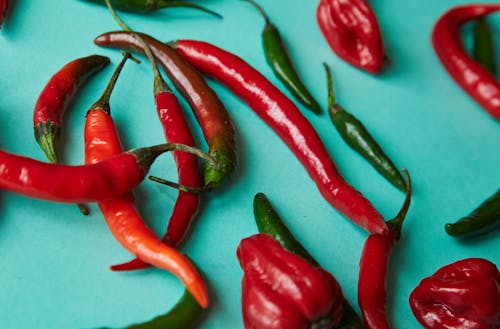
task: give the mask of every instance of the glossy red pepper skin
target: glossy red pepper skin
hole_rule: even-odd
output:
[[[500,4],[471,4],[452,8],[441,16],[436,23],[432,32],[432,43],[435,51],[442,64],[451,76],[460,87],[492,116],[500,121],[500,84],[492,74],[479,63],[469,56],[465,49],[461,40],[460,31],[460,27],[467,22],[483,17],[489,14],[500,10]]]
[[[332,50],[342,59],[351,64],[370,73],[375,74],[379,73],[383,67],[385,62],[385,55],[382,36],[376,16],[372,9],[365,0],[321,0],[317,8],[316,16],[319,27]]]
[[[165,134],[167,141],[194,146],[194,139],[177,99],[174,94],[168,91],[164,91],[157,94],[155,98],[157,106],[157,112]],[[200,194],[179,191],[172,214],[169,220],[166,233],[162,239],[165,244],[175,247],[181,243],[186,235],[192,221],[196,214],[199,207],[200,199]],[[188,186],[199,186],[201,182],[196,156],[183,152],[174,152],[174,159],[177,165],[178,175],[180,184]],[[125,263],[111,266],[111,270],[122,271],[141,269],[151,266],[138,258]]]
[[[6,16],[8,8],[9,8],[9,0],[0,0],[0,28]]]
[[[198,71],[185,61],[169,46],[145,34],[137,33],[147,44],[176,87],[189,103],[201,127],[206,141],[209,146],[209,154],[220,164],[218,169],[209,163],[204,166],[204,185],[209,188],[214,188],[224,181],[234,171],[236,162],[235,139],[235,132],[229,114],[215,92],[210,88]],[[121,49],[125,48],[137,51],[144,52],[142,44],[129,32],[117,31],[103,34],[97,37],[94,41],[98,46],[112,47]]]
[[[388,229],[383,217],[365,197],[346,182],[339,172],[316,131],[292,101],[287,97],[266,78],[242,59],[233,54],[206,42],[190,40],[179,40],[172,44],[182,57],[201,71],[215,78],[231,90],[248,104],[260,118],[270,126],[294,153],[312,178],[325,199],[342,214],[369,232],[374,233],[386,233]]]
[[[63,116],[69,103],[76,92],[80,87],[90,76],[99,71],[109,63],[109,58],[97,55],[80,58],[72,61],[63,66],[57,73],[53,75],[40,94],[35,105],[33,116],[34,132],[37,141],[49,160],[54,163],[58,162],[58,156],[57,151],[59,140]]]
[[[13,192],[35,198],[66,203],[93,202],[115,198],[129,191],[143,180],[151,164],[156,157],[171,149],[165,144],[139,149],[122,153],[112,158],[94,165],[73,166],[47,163],[0,150],[0,187]]]
[[[339,322],[342,315],[343,294],[340,287],[332,275],[320,268],[315,267],[299,256],[285,249],[278,241],[266,234],[256,234],[241,241],[237,251],[237,256],[244,273],[242,284],[242,307],[244,324],[246,329],[283,329],[330,328]]]
[[[430,277],[424,279],[412,292],[409,299],[412,310],[417,319],[426,329],[443,329],[447,328],[464,329],[495,329],[500,328],[500,274],[495,264],[485,259],[479,258],[467,258],[442,267]]]

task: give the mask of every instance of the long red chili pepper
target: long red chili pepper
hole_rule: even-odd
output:
[[[436,23],[432,32],[432,41],[434,49],[441,62],[450,75],[462,89],[466,92],[488,112],[493,117],[500,120],[500,84],[491,73],[467,54],[460,37],[460,27],[467,22],[478,19],[496,11],[500,11],[500,4],[471,4],[452,8],[441,16]]]
[[[156,61],[148,46],[144,44],[144,40],[137,34],[133,33],[134,38],[139,40],[141,44],[143,44],[146,55],[151,63],[154,75],[154,92],[157,112],[165,134],[167,141],[175,143],[181,143],[185,145],[194,146],[195,142],[176,96],[174,95],[161,75],[158,69]],[[182,241],[186,234],[191,222],[197,211],[199,206],[200,196],[198,193],[191,193],[179,191],[178,197],[175,203],[173,212],[168,223],[167,231],[162,240],[168,245],[175,247]],[[179,184],[187,186],[199,186],[201,182],[197,159],[194,155],[183,152],[174,152],[174,157],[177,167],[179,179]],[[145,268],[151,266],[138,258],[129,262],[117,265],[111,267],[112,270],[129,270]],[[131,31],[129,27],[121,20],[114,10],[110,2],[106,1],[110,12],[121,27],[125,30]]]
[[[234,131],[228,112],[216,94],[208,85],[200,73],[185,61],[172,49],[167,45],[145,34],[137,33],[147,44],[156,58],[163,67],[175,86],[188,101],[202,129],[206,141],[209,146],[209,154],[217,160],[218,167],[208,164],[204,167],[204,183],[207,188],[212,188],[218,185],[233,172],[236,160],[235,149]],[[118,31],[106,33],[97,37],[94,41],[97,45],[108,47],[133,49],[144,53],[143,45],[129,32]]]
[[[410,205],[412,191],[410,177],[406,171],[405,172],[407,179],[407,191],[404,203],[398,215],[393,219],[387,222],[390,230],[387,234],[371,234],[367,239],[364,246],[360,261],[360,267],[358,283],[358,302],[367,328],[374,329],[379,329],[390,328],[386,316],[386,281],[389,264],[390,255],[394,246],[401,236],[402,225]]]
[[[6,16],[8,8],[9,8],[9,0],[0,0],[0,28]]]
[[[347,217],[371,233],[385,234],[388,229],[383,217],[363,195],[348,184],[341,176],[314,128],[289,99],[265,77],[240,58],[233,54],[208,43],[200,41],[186,40],[179,40],[172,44],[182,57],[201,71],[215,78],[225,85],[241,98],[271,127],[296,155],[315,182],[320,192],[331,205]]]
[[[375,74],[381,70],[385,62],[385,55],[382,37],[376,15],[365,0],[321,0],[317,8],[316,16],[318,24],[324,36],[331,48],[336,54],[347,62],[368,72]]]
[[[53,201],[70,203],[85,202],[95,202],[115,198],[129,191],[143,180],[152,162],[162,153],[178,149],[178,144],[161,144],[155,146],[135,149],[115,156],[98,164],[74,166],[58,164],[52,164],[0,150],[0,187],[13,192],[36,198]]]
[[[134,204],[134,195],[129,192],[118,198],[97,203],[112,234],[125,248],[144,261],[171,272],[177,276],[196,299],[202,307],[206,307],[208,303],[208,295],[203,280],[195,268],[187,258],[174,248],[163,244],[144,223]],[[112,90],[125,61],[131,55],[126,55],[117,68],[108,86],[100,99],[88,110],[85,128],[85,164],[94,164],[107,159],[121,153],[121,147],[120,140],[113,121],[110,115],[109,98]]]

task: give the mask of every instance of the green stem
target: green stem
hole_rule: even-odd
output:
[[[396,217],[386,222],[390,229],[394,230],[400,234],[402,229],[403,223],[409,209],[411,201],[412,188],[411,179],[409,173],[406,169],[402,169],[403,174],[404,172],[407,188],[404,202]]]

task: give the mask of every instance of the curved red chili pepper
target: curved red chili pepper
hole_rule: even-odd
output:
[[[218,161],[219,169],[209,164],[204,167],[204,183],[209,189],[218,185],[234,171],[236,159],[235,149],[234,130],[229,115],[227,111],[215,92],[210,88],[202,76],[192,66],[187,63],[172,49],[167,45],[145,34],[137,33],[149,46],[153,54],[158,60],[176,87],[189,103],[202,129],[206,141],[209,146],[209,154]],[[130,48],[137,51],[143,52],[143,45],[129,32],[118,31],[103,34],[97,37],[94,41],[97,45],[118,48]]]
[[[0,28],[6,16],[8,8],[9,8],[9,0],[0,0]]]
[[[390,329],[386,316],[386,280],[389,267],[389,260],[394,246],[401,236],[401,231],[404,219],[408,211],[410,205],[412,189],[409,174],[405,171],[407,179],[407,191],[404,203],[397,216],[393,219],[387,222],[390,230],[387,234],[371,234],[366,240],[361,257],[358,284],[358,302],[367,328],[374,329]]]
[[[53,201],[70,203],[85,202],[93,202],[115,198],[129,191],[143,180],[151,164],[157,156],[173,149],[171,144],[162,144],[150,147],[136,149],[122,153],[107,160],[94,165],[86,165],[74,166],[58,164],[52,164],[0,150],[0,187],[13,192],[36,198]]]
[[[478,19],[496,11],[500,11],[500,4],[471,4],[452,8],[441,16],[436,23],[432,32],[432,43],[435,51],[441,62],[455,82],[477,102],[493,117],[500,120],[500,84],[492,74],[480,64],[467,54],[460,37],[460,27],[467,22],[473,20]]]
[[[189,40],[180,40],[172,44],[182,57],[201,71],[217,79],[247,103],[278,135],[294,153],[312,178],[323,196],[330,204],[344,215],[371,233],[385,234],[388,229],[383,217],[363,195],[348,184],[340,174],[317,133],[313,127],[292,101],[288,98],[266,78],[247,63],[235,55],[206,42]]]
[[[349,63],[364,70],[374,74],[378,73],[382,68],[385,62],[385,55],[382,37],[376,15],[365,0],[321,0],[317,8],[316,16],[318,24],[325,38],[333,51],[340,57]]]
[[[109,58],[97,55],[92,55],[87,57],[77,59],[70,62],[53,75],[41,93],[35,105],[33,116],[35,138],[46,155],[50,162],[56,163],[58,160],[57,150],[59,139],[63,115],[69,103],[76,92],[81,85],[86,79],[106,66],[109,62]]]

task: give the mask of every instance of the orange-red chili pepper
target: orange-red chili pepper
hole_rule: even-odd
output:
[[[129,192],[120,197],[105,201],[98,204],[109,228],[116,239],[128,250],[141,259],[148,263],[171,272],[180,279],[202,307],[206,307],[208,303],[208,296],[203,279],[188,259],[174,248],[163,244],[144,223],[135,206],[133,194]],[[110,115],[109,98],[119,73],[125,61],[131,55],[125,55],[103,95],[88,111],[85,127],[85,164],[94,164],[107,159],[121,152],[120,140],[113,121]]]
[[[378,73],[382,68],[385,62],[385,55],[382,37],[376,15],[365,0],[321,0],[317,8],[316,16],[318,24],[325,38],[333,51],[341,58],[352,65],[374,74]]]
[[[190,40],[179,40],[171,44],[184,59],[203,72],[213,77],[225,85],[248,104],[278,135],[294,153],[312,178],[323,196],[331,205],[348,218],[369,232],[383,234],[388,232],[387,226],[382,216],[362,194],[347,183],[338,171],[332,159],[329,155],[317,132],[292,101],[287,97],[266,78],[242,59],[231,53],[206,42]]]
[[[434,27],[432,33],[432,43],[436,53],[444,67],[459,86],[466,92],[493,117],[500,121],[500,84],[497,80],[494,75],[468,55],[461,40],[460,27],[467,22],[478,19],[496,11],[500,11],[500,4],[470,4],[451,8],[439,18]]]

